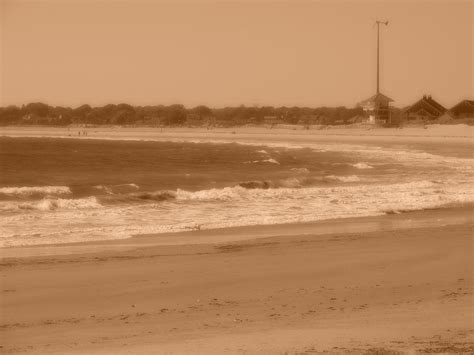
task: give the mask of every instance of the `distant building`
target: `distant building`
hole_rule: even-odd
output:
[[[449,110],[450,114],[455,118],[474,118],[474,100],[463,100]]]
[[[380,47],[379,45],[380,39],[380,25],[384,25],[387,26],[389,22],[387,21],[381,21],[377,20],[375,23],[377,26],[377,61],[376,74],[376,94],[373,96],[359,103],[359,106],[363,109],[366,119],[365,123],[374,124],[386,124],[391,123],[391,113],[389,105],[393,100],[380,92],[380,55],[379,51]]]
[[[438,118],[444,114],[447,110],[440,104],[436,101],[429,95],[424,95],[423,98],[416,102],[412,105],[405,109],[403,113],[403,117],[408,120],[433,120]]]
[[[456,118],[448,111],[445,112],[445,113],[437,118],[438,121],[443,122],[449,122],[454,120]]]
[[[389,123],[391,118],[390,115],[390,109],[389,104],[394,101],[390,98],[379,92],[373,96],[359,103],[359,106],[364,110],[366,118],[366,123],[372,124],[381,123]]]

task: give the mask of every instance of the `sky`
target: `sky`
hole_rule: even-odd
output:
[[[381,27],[381,92],[392,98],[395,106],[403,107],[428,94],[448,108],[463,99],[473,98],[473,47],[474,1],[383,1],[373,2],[351,1],[207,1],[92,1],[0,0],[0,106],[42,101],[49,104],[74,107],[87,103],[91,106],[125,102],[136,105],[181,104],[190,107],[202,104],[214,107],[243,105],[302,106],[352,106],[374,94],[376,89],[376,19],[389,20],[389,25]]]

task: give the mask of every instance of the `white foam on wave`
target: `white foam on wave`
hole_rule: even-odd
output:
[[[325,176],[325,179],[329,179],[330,180],[343,182],[347,183],[352,182],[358,182],[362,180],[356,175],[345,176],[341,176],[329,175],[330,176]]]
[[[137,234],[175,232],[196,229],[206,229],[248,225],[305,222],[336,218],[355,217],[379,215],[396,211],[404,211],[435,207],[451,203],[474,202],[474,187],[470,184],[461,184],[422,180],[407,183],[371,185],[361,185],[321,187],[264,189],[246,189],[240,186],[205,190],[195,192],[180,190],[176,193],[176,199],[160,202],[132,205],[120,205],[106,206],[99,209],[89,208],[70,209],[65,206],[58,208],[62,202],[56,202],[54,213],[42,213],[36,209],[20,214],[6,215],[0,222],[1,232],[0,246],[27,245],[127,238]],[[45,208],[48,209],[52,206],[45,202]],[[74,204],[73,200],[66,200],[68,204]],[[88,201],[94,206],[94,201]]]
[[[20,197],[28,197],[34,195],[67,195],[71,194],[70,188],[66,186],[30,186],[26,187],[4,187],[0,188],[0,193],[7,196]]]
[[[294,177],[291,178],[283,179],[279,181],[279,184],[283,187],[295,188],[303,186],[302,185],[302,180],[298,178]]]
[[[246,189],[242,187],[232,187],[191,192],[178,190],[174,199],[131,205],[118,204],[111,206],[88,207],[70,208],[65,204],[44,202],[43,208],[53,213],[43,213],[41,209],[28,209],[18,213],[8,213],[0,219],[0,246],[29,245],[126,238],[136,234],[174,232],[199,228],[205,229],[247,225],[304,222],[335,218],[370,216],[436,207],[454,203],[474,202],[474,185],[472,181],[474,159],[447,157],[416,151],[405,151],[371,146],[309,143],[294,144],[253,142],[244,144],[288,149],[309,148],[319,150],[343,152],[356,156],[358,161],[365,161],[367,165],[375,163],[399,163],[417,167],[427,167],[423,174],[435,177],[438,181],[420,180],[420,175],[409,176],[410,182],[383,184],[344,184],[334,186],[299,188],[296,180],[288,182],[287,186],[276,189]],[[219,140],[211,143],[240,143],[233,141]],[[341,181],[350,177],[337,176],[334,181]],[[209,139],[202,139],[195,143],[210,143]],[[399,178],[398,170],[394,170],[394,178]],[[161,141],[173,141],[164,137]],[[190,142],[184,138],[181,142]]]
[[[268,158],[270,159],[259,160],[251,161],[247,161],[243,163],[246,164],[254,164],[265,163],[269,163],[279,165],[281,164],[276,160],[272,158]]]
[[[134,183],[127,183],[127,184],[107,185],[97,185],[93,187],[97,189],[101,190],[107,193],[108,194],[114,194],[117,190],[119,191],[123,191],[125,187],[126,188],[130,188],[133,190],[138,190],[140,189],[139,185],[138,185]]]
[[[21,203],[17,205],[18,209],[26,210],[30,210],[49,211],[60,209],[74,209],[72,210],[80,209],[84,209],[99,208],[103,207],[98,201],[96,197],[92,196],[92,197],[83,198],[79,199],[50,199],[52,198],[43,199],[37,202]]]
[[[99,190],[101,190],[107,193],[108,194],[113,194],[113,193],[110,187],[103,185],[97,185],[93,187]]]
[[[268,158],[270,159],[262,160],[263,163],[268,163],[280,165],[280,163],[276,160],[272,158]]]
[[[358,169],[370,169],[374,168],[372,166],[368,164],[363,162],[358,162],[360,163],[350,164],[354,167]]]
[[[317,197],[333,195],[335,197],[340,194],[352,193],[356,194],[361,193],[365,196],[375,189],[379,191],[383,191],[387,189],[395,191],[415,190],[436,187],[441,184],[436,181],[423,180],[421,181],[397,184],[381,185],[364,185],[346,186],[322,187],[309,187],[301,189],[296,189],[292,187],[285,187],[269,189],[248,189],[241,186],[238,186],[195,191],[178,190],[176,194],[176,199],[182,201],[207,201],[252,200],[256,202],[263,200],[290,199],[311,199]],[[334,179],[346,182],[359,181],[357,176],[333,176]],[[299,186],[301,182],[298,178],[293,181]]]
[[[129,184],[125,184],[113,185],[117,187],[122,187],[126,186],[131,187],[134,189],[139,189],[139,186],[137,184],[133,183],[127,183]]]

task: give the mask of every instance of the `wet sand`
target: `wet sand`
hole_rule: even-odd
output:
[[[351,232],[317,233],[318,227],[295,225],[279,234],[277,226],[269,226],[258,239],[229,242],[173,245],[151,245],[152,236],[135,239],[130,248],[65,255],[7,258],[1,259],[2,303],[0,334],[3,353],[117,353],[191,353],[210,354],[233,353],[304,353],[333,352],[365,353],[383,349],[383,354],[398,351],[469,353],[474,352],[472,207],[461,209],[435,210],[379,217],[388,227],[372,231],[356,229]],[[398,228],[394,221],[401,218],[424,222]]]

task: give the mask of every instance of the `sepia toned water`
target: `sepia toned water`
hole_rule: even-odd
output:
[[[127,238],[134,235],[249,225],[307,222],[327,219],[377,215],[437,207],[474,201],[474,185],[472,178],[474,159],[444,156],[405,148],[384,148],[372,146],[333,144],[309,144],[305,145],[275,144],[200,143],[63,139],[57,138],[0,138],[0,247],[89,241]]]

